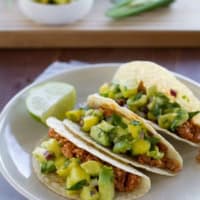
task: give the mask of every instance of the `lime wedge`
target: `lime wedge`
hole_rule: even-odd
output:
[[[33,117],[37,119],[46,124],[46,119],[51,116],[57,117],[57,118],[61,120],[64,119],[65,113],[67,111],[73,109],[74,106],[76,102],[76,93],[75,88],[71,85],[65,83],[59,82],[48,82],[37,86],[30,90],[28,95],[26,99],[26,105],[28,110]]]

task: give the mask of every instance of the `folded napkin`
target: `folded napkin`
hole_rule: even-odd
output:
[[[82,66],[83,68],[83,66],[89,64],[85,62],[77,61],[71,60],[73,61],[67,62],[61,62],[57,61],[48,66],[35,80],[36,81],[41,81],[46,78],[50,77],[61,72],[65,70],[70,70],[76,68],[78,68]]]

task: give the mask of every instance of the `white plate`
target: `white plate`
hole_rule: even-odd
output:
[[[17,190],[26,197],[32,200],[46,199],[51,200],[59,200],[64,199],[49,190],[39,182],[32,170],[31,163],[31,153],[36,144],[43,136],[47,134],[47,128],[33,119],[27,112],[25,105],[25,98],[27,91],[34,85],[31,85],[20,92],[9,102],[0,115],[0,170],[9,183]],[[152,189],[142,200],[200,200],[200,166],[195,162],[195,157],[197,150],[187,145],[170,139],[176,146],[178,150],[182,153],[184,161],[184,169],[177,177],[166,177],[147,173],[152,178]],[[67,82],[75,86],[78,93],[78,102],[84,101],[88,95],[98,90],[97,89],[102,83],[110,80],[119,64],[102,64],[100,65],[91,65],[87,67],[69,71],[66,71],[47,79],[42,82],[54,80]],[[177,77],[192,89],[196,96],[200,98],[200,86],[193,81],[182,76],[176,74]]]

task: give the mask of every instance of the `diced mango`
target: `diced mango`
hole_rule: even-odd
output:
[[[63,156],[59,156],[61,157],[56,158],[55,163],[56,168],[58,169],[63,167],[66,161],[66,158]]]
[[[61,154],[61,149],[58,142],[54,139],[52,138],[51,137],[48,141],[44,141],[41,145],[41,147],[42,147],[55,154],[56,158],[57,157]]]
[[[66,184],[66,188],[69,190],[79,190],[85,185],[76,185],[81,182],[84,183],[85,183],[89,182],[90,178],[88,174],[86,173],[84,169],[79,166],[81,165],[76,165],[78,166],[73,167],[70,172],[67,179]]]
[[[154,150],[152,151],[147,152],[147,154],[148,156],[158,160],[163,158],[164,154],[163,152],[160,152],[158,147],[156,146]]]
[[[69,168],[61,168],[56,171],[56,172],[59,176],[63,177],[67,177],[68,176],[70,171]]]
[[[149,141],[142,139],[138,139],[133,143],[132,150],[132,154],[135,155],[139,155],[146,154],[150,149],[151,144],[150,143]]]
[[[66,112],[66,117],[70,120],[74,122],[78,122],[82,119],[81,118],[84,114],[84,110],[82,109],[76,109],[78,110],[73,110]]]
[[[82,130],[88,132],[89,132],[92,127],[92,126],[96,125],[99,121],[99,118],[95,116],[87,116],[83,118],[83,123]]]
[[[132,88],[128,88],[127,86],[121,85],[120,84],[120,89],[124,98],[128,98],[136,94],[137,92],[137,86],[136,86]]]
[[[109,89],[110,87],[108,83],[106,83],[102,85],[99,90],[99,94],[102,96],[103,96],[107,97],[109,93]]]
[[[128,132],[131,133],[132,137],[136,139],[137,138],[138,138],[142,129],[141,123],[138,121],[135,120],[131,122],[128,126]]]

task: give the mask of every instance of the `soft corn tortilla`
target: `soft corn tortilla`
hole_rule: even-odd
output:
[[[72,134],[68,131],[67,131],[62,122],[52,117],[47,119],[47,125],[51,128],[52,128],[58,133],[70,141],[78,147],[83,149],[101,159],[101,160],[111,164],[111,165],[121,169],[125,171],[141,177],[141,182],[139,186],[133,192],[121,193],[116,193],[115,199],[118,200],[126,199],[129,200],[138,198],[142,196],[149,191],[151,187],[151,183],[149,178],[140,172],[133,168],[125,164],[123,164],[118,161],[113,159],[97,150],[83,141],[79,139]],[[80,199],[78,196],[70,197],[67,196],[65,189],[65,183],[63,179],[54,174],[48,175],[43,174],[40,172],[40,168],[38,163],[33,157],[33,167],[40,181],[45,184],[48,188],[60,195],[66,197],[70,199]]]
[[[106,110],[110,110],[117,114],[126,118],[129,120],[137,120],[143,123],[147,130],[160,139],[160,141],[168,147],[168,157],[175,160],[180,164],[180,165],[182,169],[183,161],[180,155],[170,143],[160,135],[147,123],[140,117],[124,107],[120,107],[116,102],[111,99],[99,96],[98,94],[93,94],[95,95],[90,95],[87,102],[89,107],[96,108],[102,108]],[[152,167],[148,165],[143,165],[137,162],[130,156],[121,155],[113,153],[110,149],[104,147],[92,140],[88,133],[81,131],[80,126],[76,124],[71,121],[66,119],[63,123],[64,123],[66,128],[75,135],[88,143],[92,145],[99,150],[124,163],[132,165],[132,166],[142,168],[155,173],[163,175],[172,176],[177,174],[175,173],[165,169],[161,169],[156,167]]]
[[[130,86],[133,84],[136,84],[143,80],[144,85],[147,89],[156,84],[158,90],[166,95],[170,100],[178,103],[185,109],[190,112],[200,111],[200,102],[198,98],[192,93],[192,91],[181,82],[175,78],[173,74],[164,68],[156,64],[151,62],[141,61],[136,61],[124,64],[118,69],[113,78],[113,82]],[[152,122],[150,122],[153,127],[157,130],[163,133],[167,134],[176,139],[180,141],[185,142],[193,146],[198,147],[200,144],[198,144],[183,138],[167,130],[160,127],[156,124]],[[192,118],[194,124],[200,126],[200,114],[198,114]],[[169,92],[172,90],[176,91],[177,95],[176,97],[172,96]]]
[[[115,74],[113,78],[113,82],[121,83],[126,85],[130,85],[134,82],[138,82],[138,83],[142,80],[144,84],[144,85],[147,89],[154,85],[156,85],[158,90],[159,91],[163,93],[172,100],[177,102],[178,103],[185,109],[190,112],[196,111],[200,110],[200,102],[198,98],[194,95],[190,89],[183,84],[183,83],[176,79],[174,75],[166,69],[157,64],[153,63],[154,62],[140,61],[136,61],[128,63],[127,63],[120,66],[120,67]],[[175,97],[170,94],[170,93],[171,88],[177,92],[177,96]]]

